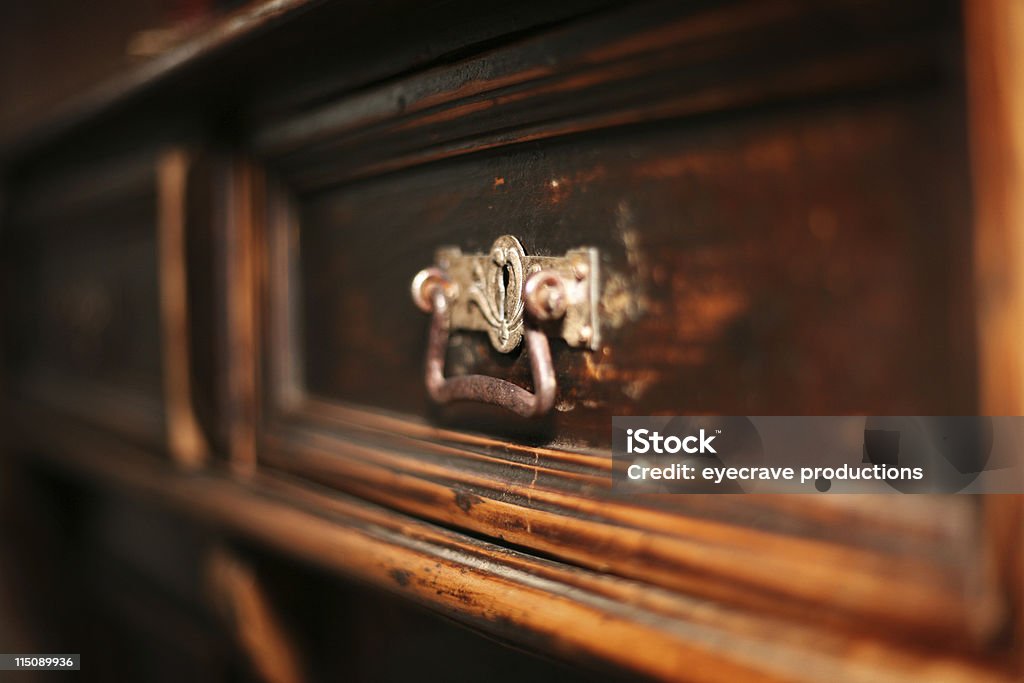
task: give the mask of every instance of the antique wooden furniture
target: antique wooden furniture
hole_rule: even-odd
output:
[[[8,121],[3,136],[3,468],[7,593],[26,647],[84,654],[82,675],[110,679],[252,676],[268,680],[565,679],[616,676],[669,680],[1012,681],[1023,672],[1022,499],[1012,496],[614,496],[609,489],[611,416],[657,414],[1022,414],[1020,184],[1022,10],[1010,1],[794,2],[343,3],[288,0],[235,7],[55,109]],[[486,267],[491,303],[473,311],[442,310],[445,271]],[[412,604],[556,663],[534,660],[435,621]],[[417,310],[409,283],[441,257],[465,260],[417,279]]]

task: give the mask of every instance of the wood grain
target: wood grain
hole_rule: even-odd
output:
[[[952,132],[953,123],[935,112],[942,100],[926,99],[822,108],[812,113],[780,114],[689,129],[679,126],[478,156],[294,200],[295,224],[271,226],[271,247],[285,233],[291,241],[288,279],[272,280],[267,287],[284,290],[285,311],[271,311],[275,333],[294,335],[275,357],[297,365],[294,381],[299,390],[318,397],[425,415],[478,429],[495,428],[537,444],[607,447],[609,417],[618,414],[958,414],[974,412],[972,327],[961,300],[969,289],[969,269],[955,260],[967,215],[956,143],[937,147],[930,142]],[[602,257],[602,349],[592,353],[552,345],[558,383],[555,413],[533,424],[506,419],[500,410],[433,410],[421,381],[427,322],[408,301],[408,281],[421,268],[432,264],[434,248],[451,243],[469,251],[485,251],[496,235],[514,232],[530,253],[555,254],[580,246],[596,246]],[[529,366],[522,354],[501,355],[489,349],[482,334],[453,335],[447,365],[451,374],[477,372],[529,384]],[[908,334],[929,329],[942,343],[914,345]]]
[[[871,630],[907,647],[981,648],[1008,617],[988,609],[1006,596],[986,579],[972,501],[885,500],[889,515],[867,513],[868,504],[760,499],[621,501],[608,492],[610,416],[620,414],[971,414],[976,408],[971,269],[959,255],[970,246],[960,75],[946,63],[954,22],[941,4],[909,5],[885,17],[840,5],[824,37],[806,35],[806,25],[823,21],[783,3],[740,3],[691,14],[656,5],[595,18],[319,107],[266,128],[252,143],[277,179],[266,198],[265,261],[258,271],[262,394],[258,462],[396,509],[587,568],[766,615],[843,631]],[[593,353],[554,347],[559,389],[557,411],[545,420],[525,422],[484,407],[431,407],[421,382],[426,320],[408,303],[407,282],[441,244],[481,251],[501,233],[515,233],[531,253],[554,254],[586,244],[602,253],[602,349]],[[454,338],[447,367],[530,382],[523,357],[496,355],[479,334]]]
[[[181,511],[342,574],[376,585],[466,622],[486,632],[576,661],[596,661],[652,679],[682,681],[761,680],[912,681],[923,677],[953,681],[1008,681],[1012,678],[969,657],[942,650],[919,654],[892,644],[871,631],[843,634],[812,629],[769,617],[737,612],[620,578],[576,568],[480,541],[350,498],[269,476],[259,477],[243,485],[220,473],[186,474],[96,430],[74,422],[61,422],[61,429],[39,430],[32,427],[52,418],[45,413],[11,409],[5,413],[19,417],[7,432],[23,447],[31,445],[55,465],[111,487]],[[87,450],[89,458],[69,456]]]
[[[253,143],[261,156],[271,158],[296,190],[312,190],[484,150],[649,121],[694,117],[778,102],[949,79],[948,53],[956,12],[943,2],[905,2],[895,9],[889,3],[839,2],[823,6],[771,1],[714,3],[687,8],[671,2],[644,3],[595,15],[508,45],[328,102],[289,112],[289,116],[258,130]]]
[[[629,676],[662,680],[1011,681],[1023,672],[1024,606],[1021,497],[671,496],[629,500],[610,492],[609,417],[618,414],[964,414],[1017,411],[1022,383],[1014,333],[1020,326],[1018,207],[1017,13],[997,0],[963,6],[948,0],[802,2],[482,3],[341,3],[255,2],[191,41],[0,140],[11,210],[5,208],[4,261],[11,269],[2,430],[20,466],[76,476],[80,488],[168,507],[226,534],[392,593],[518,647]],[[421,383],[427,321],[408,300],[408,282],[443,243],[480,251],[505,232],[517,235],[530,253],[553,254],[586,244],[600,249],[604,347],[593,353],[556,345],[557,410],[545,420],[523,422],[491,408],[432,406]],[[176,611],[147,584],[124,586],[103,567],[105,605],[124,638],[169,642]],[[493,353],[482,334],[454,336],[446,365],[455,373],[479,372],[528,384],[525,359]],[[220,561],[220,586],[270,632],[273,649],[290,650],[244,574]],[[148,151],[187,139],[210,142],[212,166]],[[164,459],[166,428],[182,461],[196,464],[206,436],[219,456],[187,472]],[[247,638],[255,658],[287,680],[299,677],[291,655],[261,661],[259,638]],[[195,568],[194,557],[168,550],[174,563]],[[967,93],[961,38],[966,7]],[[128,508],[109,507],[100,530]]]
[[[409,435],[409,425],[331,406],[306,405],[301,412],[327,420],[341,438],[299,429],[282,430],[265,438],[265,463],[387,506],[583,566],[744,608],[842,629],[868,628],[911,646],[941,642],[954,650],[985,639],[1005,615],[990,615],[983,606],[1002,600],[1002,593],[984,579],[974,508],[970,499],[887,499],[874,515],[869,507],[838,498],[792,500],[781,496],[693,496],[638,500],[617,497],[609,491],[607,474],[562,464],[539,453],[519,461],[497,441],[491,448],[475,448],[438,434]]]

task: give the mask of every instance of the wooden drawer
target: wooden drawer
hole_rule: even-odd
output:
[[[10,336],[7,352],[12,384],[21,395],[150,445],[165,446],[175,455],[191,462],[204,447],[191,412],[190,373],[184,254],[185,197],[189,159],[182,151],[136,154],[111,160],[97,160],[66,171],[55,171],[19,184],[9,215],[6,256],[11,267],[8,282],[19,295],[9,309]]]
[[[882,649],[931,643],[966,656],[1001,628],[1000,587],[984,574],[988,543],[978,524],[987,504],[968,497],[819,498],[683,496],[644,500],[615,498],[609,491],[610,416],[629,414],[969,414],[977,411],[969,268],[955,256],[970,245],[960,71],[954,62],[958,17],[941,4],[911,2],[896,13],[859,2],[818,10],[773,3],[740,3],[692,13],[656,4],[609,13],[317,108],[261,129],[252,144],[270,179],[252,183],[257,230],[235,267],[252,277],[257,294],[251,343],[238,362],[257,365],[259,415],[237,458],[296,474],[390,507],[584,567],[636,580],[651,591],[670,590],[833,629],[840,643],[865,638]],[[506,232],[519,238],[529,254],[554,255],[583,245],[600,253],[601,347],[593,352],[552,344],[558,391],[552,414],[527,421],[487,405],[432,405],[422,381],[428,319],[409,302],[409,282],[443,244],[481,253]],[[499,355],[481,333],[457,333],[449,343],[448,372],[489,374],[529,386],[530,371],[523,354]],[[231,301],[245,309],[253,292],[238,284]],[[918,344],[923,329],[948,342]]]
[[[937,96],[818,108],[721,123],[676,125],[518,147],[422,167],[295,199],[287,262],[274,270],[271,291],[291,285],[289,321],[275,323],[294,332],[283,355],[295,362],[293,381],[307,395],[434,418],[473,429],[483,420],[574,446],[608,447],[612,414],[972,413],[972,335],[963,300],[970,273],[953,265],[952,255],[965,246],[967,212],[961,148],[932,142],[957,138],[958,130]],[[487,253],[495,238],[507,232],[517,236],[529,254],[558,255],[578,246],[596,247],[600,255],[600,349],[590,353],[555,342],[553,357],[558,383],[555,412],[547,419],[523,424],[499,410],[433,406],[422,381],[428,319],[409,302],[409,281],[441,245],[458,245],[466,252]],[[456,333],[446,363],[449,374],[478,373],[531,384],[527,354],[499,354],[482,333]],[[918,330],[932,330],[951,341],[922,348],[912,340]]]
[[[163,428],[163,402],[160,342],[156,162],[148,157],[103,165],[37,183],[13,209],[12,226],[18,256],[16,281],[19,292],[17,335],[12,366],[27,393],[43,401],[144,438],[160,440]]]
[[[271,198],[267,291],[274,297],[269,323],[276,385],[298,395],[421,416],[457,427],[584,447],[607,448],[611,414],[972,413],[976,408],[969,269],[957,255],[970,246],[968,186],[959,70],[949,63],[957,18],[931,2],[875,17],[864,4],[840,4],[820,15],[781,4],[739,3],[691,14],[656,5],[613,13],[319,108],[263,129],[255,144],[282,190]],[[408,301],[409,279],[445,244],[485,254],[496,237],[513,233],[531,254],[554,255],[585,245],[600,253],[600,349],[590,353],[555,343],[556,409],[546,420],[522,423],[497,410],[433,406],[422,382],[427,321]],[[478,373],[530,384],[527,358],[495,352],[482,334],[453,334],[447,365],[450,373]],[[925,329],[949,342],[923,346],[912,339]],[[890,96],[884,87],[909,80],[917,85]]]
[[[4,145],[4,318],[3,428],[8,489],[35,502],[5,517],[39,522],[25,534],[99,562],[46,562],[92,583],[102,650],[153,645],[181,662],[179,677],[235,673],[199,592],[212,589],[255,663],[291,661],[254,576],[239,560],[271,550],[428,608],[500,640],[609,672],[661,680],[1010,681],[1021,672],[1021,497],[1004,496],[628,496],[611,491],[611,416],[635,414],[964,414],[1018,411],[1019,257],[1013,249],[1009,107],[998,31],[973,31],[992,45],[964,50],[964,19],[996,6],[943,0],[798,2],[763,0],[525,3],[352,3],[263,0],[238,7],[75,105],[16,146]],[[553,409],[531,419],[479,402],[436,405],[423,382],[430,320],[409,299],[410,282],[444,244],[484,254],[499,235],[514,235],[531,255],[546,257],[589,246],[600,341],[587,350],[552,337]],[[377,674],[337,647],[338,636],[370,658],[375,634],[410,637],[331,600],[329,586],[273,561],[288,631],[330,656],[310,676]],[[497,352],[484,333],[459,330],[443,346],[448,376],[474,373],[530,387],[532,351]],[[184,139],[203,140],[209,166],[180,149],[103,157]],[[203,553],[209,532],[237,543],[239,554]],[[203,528],[201,545],[175,543],[188,517]],[[204,458],[207,440],[230,458],[188,471]],[[965,102],[979,140],[966,152]],[[330,628],[339,608],[353,619],[340,632]],[[972,60],[970,98],[964,83],[965,52]],[[177,632],[201,647],[174,647]],[[996,12],[989,28],[1012,25]]]

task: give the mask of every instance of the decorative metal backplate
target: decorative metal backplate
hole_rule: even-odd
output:
[[[522,341],[525,314],[525,285],[530,276],[543,271],[560,280],[560,295],[564,293],[564,315],[544,326],[550,336],[560,336],[572,347],[596,349],[599,343],[597,308],[598,255],[594,248],[571,249],[562,257],[528,255],[515,237],[506,234],[496,239],[488,254],[464,254],[457,247],[442,247],[436,253],[436,265],[455,286],[450,304],[450,323],[452,328],[487,332],[494,348],[503,353],[514,351]]]

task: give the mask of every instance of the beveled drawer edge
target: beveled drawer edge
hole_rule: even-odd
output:
[[[162,335],[164,404],[166,412],[166,440],[169,453],[182,467],[197,467],[207,458],[209,449],[204,435],[197,422],[192,403],[190,347],[186,263],[185,259],[188,174],[191,159],[186,149],[172,148],[162,153],[157,163],[158,197],[157,233],[160,301],[160,316]]]
[[[195,159],[194,151],[178,146],[111,160],[55,176],[51,182],[39,182],[27,190],[19,217],[26,223],[21,228],[55,217],[75,216],[83,207],[107,203],[117,204],[145,196],[147,213],[151,212],[157,271],[154,276],[159,299],[151,301],[160,325],[161,355],[158,384],[151,392],[108,385],[104,383],[60,376],[43,368],[28,372],[19,382],[32,398],[144,442],[164,445],[171,456],[184,466],[193,467],[205,460],[208,448],[193,411],[185,250],[189,170]]]
[[[609,12],[484,54],[369,89],[257,130],[252,143],[254,154],[271,160],[293,189],[300,192],[341,184],[464,154],[606,128],[716,113],[816,94],[857,91],[897,83],[933,80],[946,66],[934,35],[907,30],[896,39],[886,33],[936,21],[934,6],[910,3],[901,13],[879,7],[874,20],[882,39],[858,42],[845,34],[823,45],[808,27],[804,9],[773,0],[720,7],[688,14],[656,5]],[[729,57],[740,52],[765,71],[753,77],[727,60],[711,80],[698,77],[715,60]],[[775,57],[790,50],[801,40],[809,42],[801,59]],[[834,10],[854,24],[864,16],[841,3]]]
[[[674,518],[662,514],[659,533],[666,534],[653,549],[645,536],[651,517],[640,523],[628,518],[643,507],[612,501],[596,482],[609,474],[609,454],[558,448],[534,448],[418,425],[317,399],[307,394],[300,379],[301,350],[296,347],[294,294],[296,209],[277,185],[269,185],[266,223],[253,225],[259,256],[253,285],[260,294],[254,305],[260,320],[250,340],[263,362],[252,400],[257,406],[256,467],[269,467],[321,483],[456,528],[465,529],[584,566],[644,580],[646,560],[658,566],[651,581],[678,590],[771,613],[852,624],[891,634],[908,642],[922,639],[969,647],[987,639],[1001,617],[976,618],[972,599],[990,605],[993,585],[977,579],[981,567],[957,558],[978,556],[973,546],[960,557],[947,535],[925,542],[927,563],[912,566],[939,569],[925,577],[883,572],[902,587],[892,592],[878,580],[879,569],[904,550],[898,545],[916,542],[912,533],[896,533],[887,550],[883,534],[873,552],[865,551],[851,570],[842,552],[864,550],[844,538],[829,538],[824,525],[809,545],[828,569],[808,581],[800,562],[791,561],[788,569],[804,577],[796,582],[749,552],[743,539],[726,544],[688,539],[685,532],[664,532]],[[792,530],[807,527],[808,514],[799,504],[783,505],[787,512],[777,517],[787,529],[767,529],[764,538],[784,544],[802,535]],[[745,496],[734,507],[748,515],[748,523],[725,528],[748,539],[761,535],[758,505]],[[743,579],[719,571],[737,556],[746,556]],[[857,589],[847,596],[838,592],[831,571],[848,578]],[[595,506],[602,508],[583,535],[575,533],[572,525],[593,515]],[[358,424],[370,425],[377,446],[361,452],[367,437]],[[452,464],[447,468],[426,470],[440,453]],[[960,543],[981,543],[975,536],[955,536]],[[824,600],[830,610],[820,610],[814,600]],[[415,453],[409,454],[409,440],[416,443]],[[701,524],[698,514],[686,523]],[[616,537],[627,529],[628,541]],[[605,521],[619,513],[620,521]],[[448,443],[432,443],[437,436]],[[495,457],[504,448],[508,455]]]
[[[455,528],[464,529],[570,562],[714,600],[800,619],[867,626],[897,639],[938,641],[983,640],[992,624],[980,624],[970,615],[976,605],[990,602],[979,594],[993,588],[974,579],[980,567],[958,564],[956,546],[976,538],[942,538],[920,543],[920,557],[910,550],[918,539],[906,534],[892,536],[893,545],[908,544],[899,550],[844,544],[844,539],[831,540],[793,534],[774,528],[760,528],[646,507],[641,502],[612,498],[600,489],[578,490],[534,469],[532,478],[528,467],[518,476],[499,464],[485,470],[448,450],[436,461],[424,455],[431,445],[420,442],[403,450],[396,439],[354,442],[300,422],[288,428],[277,424],[262,435],[260,460],[263,465]],[[777,522],[814,527],[813,507],[801,511],[778,512]],[[734,511],[757,506],[745,497],[728,496]],[[961,555],[973,558],[977,553],[966,549]]]
[[[35,149],[51,143],[75,128],[96,120],[144,89],[159,85],[218,51],[256,33],[281,20],[294,15],[311,4],[310,0],[254,0],[217,19],[189,38],[163,51],[157,56],[137,62],[124,73],[117,74],[66,100],[59,106],[42,113],[41,120],[17,121],[14,129],[0,136],[0,162],[24,157]]]
[[[53,428],[55,417],[46,411],[13,405],[5,414],[14,422],[6,431],[16,452],[29,452],[75,476],[124,491],[265,544],[349,578],[373,584],[498,637],[585,664],[600,663],[657,680],[720,681],[721,677],[763,680],[918,681],[923,672],[953,682],[1009,682],[1013,675],[972,656],[904,648],[866,633],[846,634],[815,630],[768,616],[741,612],[600,573],[575,568],[477,540],[351,497],[271,475],[257,475],[241,483],[225,471],[183,472],[148,452],[79,422],[60,420],[60,429]]]

